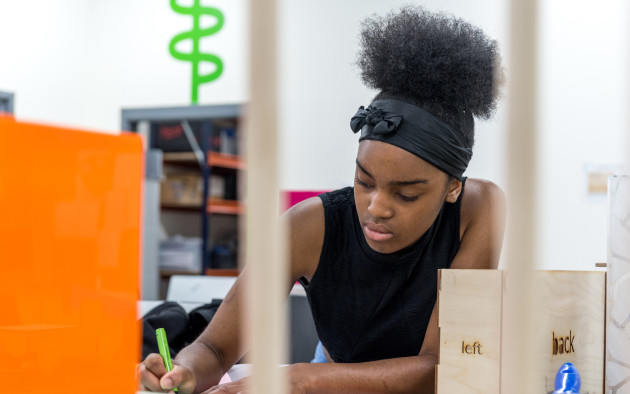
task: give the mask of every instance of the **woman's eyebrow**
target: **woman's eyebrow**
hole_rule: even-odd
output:
[[[425,179],[415,179],[417,180],[403,181],[393,181],[389,183],[399,186],[403,186],[421,184],[428,184],[429,182],[429,180]]]
[[[363,172],[368,176],[371,178],[374,178],[365,168],[360,165],[358,159],[356,159],[356,164],[362,172]]]
[[[424,179],[415,179],[417,180],[401,181],[391,181],[390,184],[398,186],[404,186],[420,184],[428,184],[430,180]],[[359,162],[357,158],[356,163],[357,167],[358,166],[361,171],[371,178],[374,178],[372,174],[370,174]]]

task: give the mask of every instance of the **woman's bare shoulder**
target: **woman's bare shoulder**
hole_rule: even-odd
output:
[[[505,222],[505,196],[501,188],[492,182],[480,179],[467,179],[462,198],[460,232],[461,245],[460,250],[452,264],[452,268],[497,268],[502,245]]]
[[[505,206],[506,202],[505,195],[501,188],[493,182],[487,180],[475,178],[467,179],[463,193],[461,207],[460,234],[461,239],[467,230],[476,224],[474,223],[483,222],[491,218],[500,218],[504,216]]]
[[[324,209],[322,201],[319,197],[314,197],[303,201],[290,208],[283,216],[287,230],[287,238],[289,250],[289,261],[291,268],[292,279],[297,279],[303,276],[310,280],[317,267],[324,240],[325,224]]]
[[[502,209],[505,204],[505,194],[499,186],[492,182],[487,180],[475,178],[468,178],[466,182],[462,198],[462,220],[465,216],[473,218],[480,214],[488,213],[488,210],[497,209]]]

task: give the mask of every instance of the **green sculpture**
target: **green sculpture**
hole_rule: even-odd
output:
[[[178,34],[169,42],[169,52],[175,59],[192,62],[192,83],[191,104],[198,104],[198,89],[201,84],[210,82],[216,80],[223,73],[223,62],[218,56],[206,53],[201,53],[199,49],[199,44],[201,38],[215,34],[223,27],[224,21],[224,17],[222,12],[215,8],[202,6],[199,0],[194,0],[192,5],[188,7],[178,5],[176,0],[170,0],[170,6],[176,13],[193,16],[193,26],[192,30]],[[192,39],[192,49],[190,53],[178,52],[175,48],[178,42],[189,39]],[[199,64],[203,61],[214,63],[216,68],[211,74],[201,75],[199,71]],[[216,18],[216,22],[213,26],[206,28],[200,28],[200,19],[202,15],[209,15]]]

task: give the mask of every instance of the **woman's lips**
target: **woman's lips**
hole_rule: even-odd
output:
[[[374,241],[381,242],[390,240],[393,236],[393,234],[383,227],[370,225],[369,224],[364,226],[364,230],[366,237]]]

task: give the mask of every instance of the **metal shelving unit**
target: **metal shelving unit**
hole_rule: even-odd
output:
[[[12,93],[0,91],[0,112],[2,112],[12,114],[14,113],[14,94]]]
[[[211,225],[210,215],[241,215],[244,211],[244,207],[236,200],[226,200],[210,198],[210,178],[213,171],[220,172],[242,171],[245,167],[244,161],[237,155],[228,155],[210,151],[208,142],[213,126],[213,120],[226,119],[239,119],[241,114],[241,105],[209,105],[207,106],[198,106],[134,109],[122,109],[121,126],[122,130],[137,132],[144,135],[147,147],[151,147],[150,136],[156,133],[156,128],[159,123],[174,122],[180,122],[192,150],[184,152],[163,152],[162,161],[164,165],[188,167],[192,168],[197,167],[202,176],[203,184],[201,204],[162,204],[160,210],[198,212],[201,218],[202,262],[202,270],[199,274],[203,273],[222,274],[213,265],[211,259],[210,241]],[[201,137],[198,144],[190,126],[190,122],[195,122],[201,129]],[[170,271],[164,270],[159,274],[164,278],[169,276]],[[225,269],[233,274],[237,270],[231,269]]]

